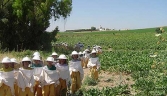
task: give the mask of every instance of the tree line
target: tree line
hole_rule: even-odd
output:
[[[90,31],[97,31],[96,27],[93,27],[93,26],[89,29],[79,29],[69,30],[64,31],[66,32],[77,32]]]
[[[55,21],[61,17],[65,18],[69,17],[72,10],[72,0],[0,0],[0,48],[3,49],[8,48],[9,50],[13,50],[17,49],[19,50],[23,49],[38,50],[46,50],[51,47],[51,41],[56,41],[55,37],[58,31],[58,27],[55,26],[55,29],[51,32],[44,31],[50,26],[50,24],[49,20],[53,17]]]

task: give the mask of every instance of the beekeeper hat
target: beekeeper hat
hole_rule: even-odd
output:
[[[79,55],[83,54],[80,50]]]
[[[83,51],[83,55],[84,54],[87,52]]]
[[[34,56],[40,56],[40,53],[36,51],[33,55]]]
[[[11,61],[9,57],[5,57],[4,59],[3,57],[2,63],[11,63]]]
[[[63,54],[62,54],[57,58],[60,59],[67,59],[67,57]]]
[[[47,60],[45,61],[49,61],[53,62],[54,60],[54,58],[52,57],[47,57]]]
[[[78,52],[76,51],[74,51],[70,54],[73,55],[78,55]]]
[[[17,64],[18,63],[16,59],[14,58],[9,59],[12,61],[10,62]]]
[[[85,52],[89,51],[89,49],[86,49]]]
[[[35,60],[40,60],[40,56],[35,55],[32,59]]]
[[[98,53],[93,49],[91,53]]]
[[[101,45],[100,47],[99,45],[98,48],[102,49]]]
[[[26,58],[25,56],[22,60],[22,62],[26,61],[30,61],[31,63],[31,59],[30,58],[26,56]]]
[[[52,55],[59,55],[55,52],[53,52]]]

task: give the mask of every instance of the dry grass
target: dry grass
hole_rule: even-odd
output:
[[[102,89],[104,87],[115,87],[121,85],[126,85],[126,84],[130,87],[133,83],[134,85],[134,82],[131,76],[129,75],[131,74],[117,73],[114,72],[112,73],[104,71],[101,71],[99,75],[99,80],[97,81],[99,81],[97,85],[95,86],[87,86],[85,87],[89,89],[90,88],[97,88]],[[90,75],[89,73],[89,69],[87,68],[88,69],[84,69],[84,80],[85,78],[86,77]]]
[[[2,60],[5,56],[6,58],[6,56],[10,58],[14,58],[14,55],[13,55],[9,53],[0,53],[0,60]]]

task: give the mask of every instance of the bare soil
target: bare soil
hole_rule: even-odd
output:
[[[88,88],[97,88],[102,89],[104,87],[115,87],[121,85],[126,85],[126,83],[129,87],[129,88],[131,88],[130,86],[133,84],[134,84],[134,82],[131,76],[129,75],[131,74],[120,73],[116,73],[112,72],[112,73],[104,71],[100,71],[99,76],[99,81],[97,85],[93,86],[85,86]],[[89,73],[89,69],[87,68],[85,69],[84,70],[84,80],[85,78],[85,77],[90,75]]]

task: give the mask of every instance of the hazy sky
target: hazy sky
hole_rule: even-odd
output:
[[[95,27],[99,28],[100,25],[105,28],[109,28],[114,29],[112,28],[119,29],[133,29],[144,28],[162,26],[167,26],[167,0],[73,0],[73,8],[71,14],[72,15],[65,20],[62,18],[56,21],[50,20],[51,25],[50,26],[47,30],[49,31],[53,30],[57,25],[61,31],[74,29],[91,28],[91,26],[95,26]]]

